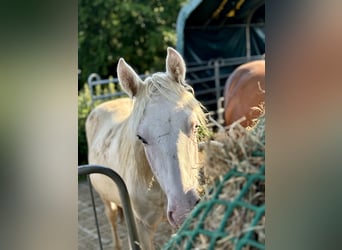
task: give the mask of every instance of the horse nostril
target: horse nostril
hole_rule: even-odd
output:
[[[201,199],[199,199],[195,202],[195,207],[199,202],[200,204]]]
[[[177,228],[177,225],[174,218],[173,217],[173,213],[174,212],[170,211],[168,213],[168,219],[170,223],[172,226]]]

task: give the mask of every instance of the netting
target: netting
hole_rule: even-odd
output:
[[[176,234],[165,244],[164,249],[180,249],[184,250],[195,249],[234,249],[238,250],[257,249],[265,249],[265,158],[264,147],[265,143],[264,136],[264,117],[254,130],[250,132],[240,128],[227,132],[228,136],[221,140],[222,146],[217,150],[212,153],[208,152],[210,165],[206,170],[215,171],[208,174],[217,173],[218,177],[213,179],[214,185],[208,193],[205,199],[198,204]],[[227,169],[223,174],[219,175],[222,169]]]

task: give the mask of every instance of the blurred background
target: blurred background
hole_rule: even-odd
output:
[[[169,46],[176,47],[186,57],[188,64],[196,61],[217,58],[235,57],[240,54],[244,54],[244,45],[246,41],[244,24],[252,22],[252,54],[264,54],[264,43],[265,1],[256,0],[224,1],[220,0],[212,1],[199,0],[143,1],[95,0],[79,0],[78,5],[78,66],[80,70],[79,78],[81,86],[86,82],[88,76],[92,73],[97,73],[103,78],[116,75],[116,65],[119,58],[124,57],[127,61],[132,63],[137,71],[142,74],[163,70],[166,48]],[[256,29],[255,23],[259,23],[258,27],[261,31]]]
[[[165,71],[165,64],[166,50],[168,46],[175,48],[181,53],[185,60],[187,67],[186,79],[195,91],[196,98],[203,104],[218,123],[223,124],[223,91],[227,79],[234,69],[240,65],[249,61],[260,59],[265,52],[265,0],[242,0],[236,1],[216,0],[202,0],[140,1],[95,0],[97,1],[83,0],[78,2],[79,21],[78,26],[78,48],[79,132],[79,164],[86,164],[87,150],[84,129],[84,122],[91,109],[103,101],[125,95],[120,90],[116,76],[116,68],[119,57],[123,57],[136,71],[142,78],[157,71]]]
[[[176,40],[176,21],[178,13],[182,5],[186,3],[186,0],[156,1],[126,1],[112,0],[108,1],[102,0],[80,0],[78,3],[78,42],[79,46],[78,51],[78,66],[81,71],[79,79],[82,88],[90,73],[97,73],[103,78],[107,78],[110,76],[116,76],[116,65],[119,58],[124,57],[126,61],[134,65],[135,69],[141,74],[158,70],[163,70],[165,54],[167,46],[175,46]]]

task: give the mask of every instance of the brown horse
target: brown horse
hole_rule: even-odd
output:
[[[258,108],[264,103],[265,97],[265,60],[256,60],[244,64],[235,69],[226,82],[224,92],[224,115],[225,125],[227,126],[243,117],[246,117],[239,123],[244,127],[250,127],[254,125],[254,120],[260,116],[263,112]]]

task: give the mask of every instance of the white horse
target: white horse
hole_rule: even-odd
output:
[[[175,49],[167,48],[166,73],[156,73],[142,81],[132,68],[121,58],[118,63],[117,72],[122,89],[132,98],[121,98],[101,104],[91,112],[86,123],[86,129],[89,151],[89,164],[98,164],[110,167],[122,176],[127,186],[137,224],[141,249],[154,249],[152,238],[156,229],[161,220],[167,218],[170,224],[176,228],[183,223],[187,215],[199,201],[198,184],[199,161],[198,156],[197,128],[206,124],[205,116],[202,105],[195,99],[192,88],[184,82],[186,70],[184,60]],[[117,187],[107,176],[93,173],[90,177],[94,187],[101,197],[105,205],[107,216],[112,225],[113,233],[116,243],[116,247],[120,249],[116,228],[116,220],[117,214],[122,205]]]

